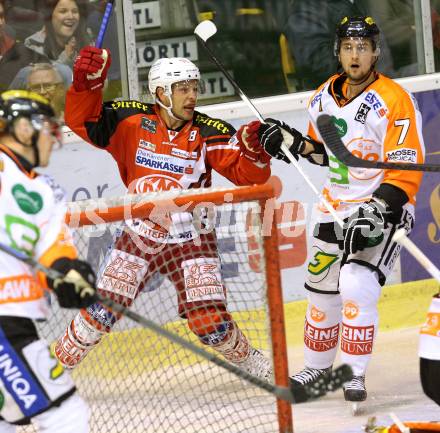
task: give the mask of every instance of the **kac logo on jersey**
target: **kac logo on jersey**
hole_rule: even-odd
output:
[[[368,112],[370,111],[371,107],[366,104],[362,103],[361,104],[355,116],[355,120],[363,124],[365,124],[365,122],[367,118]]]
[[[151,133],[155,134],[157,130],[157,122],[144,117],[142,117],[141,120],[141,128]]]
[[[166,191],[176,189],[182,189],[182,185],[175,179],[169,176],[158,174],[150,175],[135,180],[134,191],[137,193],[151,192]]]

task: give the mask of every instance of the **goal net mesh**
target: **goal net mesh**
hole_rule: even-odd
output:
[[[279,347],[278,360],[287,355],[283,351],[283,344],[274,343],[272,336],[281,332],[270,327],[272,323],[277,323],[284,333],[283,310],[277,312],[277,320],[270,320],[267,248],[263,234],[261,197],[253,199],[253,188],[228,190],[207,190],[139,195],[135,198],[102,199],[71,203],[71,225],[80,226],[73,229],[74,240],[81,258],[88,261],[101,279],[105,273],[110,280],[114,275],[109,274],[108,259],[116,245],[136,256],[141,248],[132,237],[120,237],[127,224],[122,219],[132,215],[149,217],[153,210],[168,208],[161,216],[175,212],[175,204],[198,222],[197,230],[206,233],[198,239],[174,244],[169,254],[164,254],[160,244],[154,244],[158,249],[151,252],[150,260],[158,262],[141,278],[140,292],[130,308],[172,332],[208,350],[190,330],[186,319],[182,317],[181,296],[189,297],[188,287],[184,295],[179,290],[175,274],[186,244],[199,245],[189,251],[217,251],[221,262],[221,279],[226,290],[227,309],[254,349],[258,349],[274,363],[273,347]],[[281,431],[280,418],[289,419],[290,406],[281,414],[275,397],[182,347],[126,318],[122,317],[102,340],[71,373],[79,392],[91,407],[91,432],[102,433],[169,433],[216,432],[233,433],[244,432],[265,433]],[[60,309],[52,295],[52,305],[48,320],[38,325],[40,333],[49,343],[57,340],[78,311]],[[193,274],[185,276],[186,281],[195,281],[191,295],[193,300],[203,299],[203,293],[197,292],[198,284],[210,287],[215,299],[218,287],[209,275],[203,275],[203,267],[188,267]],[[129,278],[125,278],[118,290],[125,293],[131,290]],[[282,366],[279,372],[287,376],[286,363],[281,362]],[[83,220],[91,219],[101,223],[83,225]],[[19,432],[34,432],[33,427],[19,428]],[[90,217],[91,209],[98,210],[99,218]],[[183,258],[192,260],[186,251]],[[120,301],[121,296],[114,295],[113,299]],[[122,205],[125,217],[120,217]],[[236,198],[237,190],[243,195]],[[82,216],[78,224],[78,211]],[[169,213],[170,201],[173,210]]]

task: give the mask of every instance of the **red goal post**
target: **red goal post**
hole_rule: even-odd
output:
[[[123,318],[103,340],[73,372],[78,389],[90,404],[92,411],[91,432],[201,432],[293,432],[291,406],[191,353]],[[273,188],[269,185],[219,189],[179,190],[73,202],[69,204],[68,222],[74,233],[74,239],[82,258],[92,263],[98,273],[115,233],[126,220],[151,218],[163,222],[171,214],[182,211],[191,213],[196,222],[201,213],[215,232],[222,264],[222,275],[227,292],[228,309],[254,347],[262,351],[272,360],[276,385],[288,387],[288,365],[276,225],[274,217],[275,203]],[[168,329],[202,346],[189,330],[184,320],[178,318],[174,291],[169,281],[160,278],[152,286],[144,289],[134,302],[133,309]],[[52,342],[72,317],[69,313],[54,306],[52,319],[41,327],[41,332]],[[125,402],[121,407],[115,407],[114,399]]]

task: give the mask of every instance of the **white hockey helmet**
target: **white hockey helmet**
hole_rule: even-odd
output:
[[[166,95],[170,97],[171,95],[171,86],[175,83],[187,80],[200,80],[200,72],[197,66],[187,58],[177,57],[171,58],[160,58],[150,68],[148,76],[148,84],[149,90],[155,100],[156,94],[156,90],[158,87],[162,87]]]

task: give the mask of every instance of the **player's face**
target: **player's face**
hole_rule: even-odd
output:
[[[42,116],[35,116],[31,119],[25,117],[21,117],[15,120],[13,127],[14,135],[23,146],[24,157],[32,163],[35,163],[35,156],[33,146],[33,141],[36,130],[38,131],[37,144],[36,142],[39,154],[39,166],[44,167],[48,165],[52,149],[56,143],[60,143],[58,124]]]
[[[361,82],[370,74],[371,68],[377,58],[377,55],[373,49],[372,43],[370,39],[362,38],[344,38],[341,42],[339,54],[339,59],[343,69],[347,75],[351,83]]]
[[[172,85],[172,110],[175,115],[180,118],[186,121],[191,120],[193,117],[196,104],[198,96],[199,88],[199,84],[198,80],[188,80],[179,82]]]
[[[68,39],[73,36],[75,31],[78,26],[80,17],[78,6],[74,0],[60,0],[55,7],[52,16],[52,24],[56,35],[64,39]]]
[[[26,146],[32,146],[32,137],[34,133],[34,129],[29,118],[21,117],[15,120],[13,124],[13,130],[14,134],[20,143],[24,144]]]
[[[53,149],[59,149],[62,144],[62,140],[60,128],[60,124],[54,119],[41,115],[37,115],[32,118],[32,123],[34,127],[39,133],[37,141],[37,145],[39,152],[39,166],[44,167],[48,165],[51,153]]]

